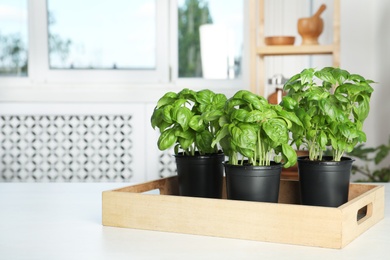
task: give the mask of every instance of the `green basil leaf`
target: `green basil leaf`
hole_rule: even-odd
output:
[[[261,109],[264,105],[264,100],[261,100],[262,97],[259,96],[251,92],[248,91],[242,95],[242,99],[244,100],[254,108],[257,109]]]
[[[191,100],[192,102],[196,102],[196,92],[192,90],[186,88],[184,89],[178,93],[178,97],[188,100]]]
[[[337,121],[342,122],[346,120],[347,118],[344,111],[338,108],[337,103],[331,98],[329,99],[324,99],[319,102],[319,106],[322,112],[326,115],[332,120],[330,121]]]
[[[337,143],[338,145],[338,141],[336,137],[332,134],[331,134],[328,136],[331,142],[331,145],[334,150],[336,150],[338,146]]]
[[[249,112],[243,109],[236,109],[238,110],[234,110],[231,115],[231,120],[237,120],[241,122],[245,122],[247,117],[248,117],[249,113]]]
[[[367,140],[366,134],[362,131],[360,130],[357,132],[358,136],[357,140],[360,142],[366,142]]]
[[[303,85],[307,84],[311,84],[313,79],[314,73],[314,69],[310,68],[309,69],[305,69],[300,73],[301,83]]]
[[[235,108],[235,107],[239,107],[245,104],[246,102],[244,100],[235,98],[229,99],[229,102],[227,104],[227,108],[226,106],[227,111],[229,111]]]
[[[322,131],[319,133],[319,137],[318,139],[319,145],[321,148],[325,148],[327,144],[328,140],[327,136],[324,131]]]
[[[177,98],[177,94],[173,92],[167,92],[163,97],[158,100],[157,105],[156,107],[159,108],[168,104],[172,104]]]
[[[295,165],[297,161],[297,155],[295,150],[289,145],[285,143],[283,143],[282,146],[282,156],[284,160],[284,167],[287,168]]]
[[[334,68],[333,73],[332,73],[338,84],[339,85],[343,84],[343,83],[349,79],[350,75],[350,73],[348,71],[340,69],[341,68]]]
[[[215,93],[210,90],[206,89],[204,90],[198,91],[196,95],[196,100],[198,103],[207,105],[211,104],[215,95]]]
[[[303,126],[302,122],[300,120],[295,113],[284,110],[279,111],[278,113],[281,117],[286,119],[298,125],[299,126]]]
[[[218,143],[224,138],[229,135],[229,125],[225,124],[216,134],[214,139],[212,143],[212,147],[213,147]]]
[[[220,118],[223,114],[224,113],[220,110],[211,110],[213,111],[208,111],[203,113],[201,117],[203,117],[201,118],[207,122],[215,121],[216,120]]]
[[[239,100],[243,99],[243,95],[249,92],[248,90],[240,90],[238,91],[234,94],[232,98],[235,99],[241,99]]]
[[[254,151],[253,149],[245,148],[238,147],[234,149],[238,150],[237,151],[245,157],[252,158],[254,157]]]
[[[283,89],[283,90],[288,92],[289,96],[290,95],[292,90],[297,91],[298,91],[299,88],[300,90],[301,84],[299,80],[301,76],[301,74],[300,73],[293,76],[284,84]]]
[[[189,149],[194,142],[194,139],[192,138],[189,139],[185,138],[178,137],[178,142],[180,145],[181,149],[185,150]]]
[[[252,110],[254,111],[247,112],[245,115],[245,117],[244,122],[251,123],[259,122],[263,120],[264,119],[264,115],[261,111],[257,110]]]
[[[288,110],[290,110],[290,111],[295,109],[295,108],[298,104],[298,102],[291,97],[289,96],[284,96],[282,99],[281,106]]]
[[[338,129],[339,129],[341,134],[347,139],[351,139],[358,138],[359,136],[358,130],[356,129],[352,123],[342,123],[344,124],[339,124]]]
[[[306,135],[308,140],[314,140],[316,138],[317,132],[316,130],[312,129],[307,129]]]
[[[203,131],[201,132],[196,134],[196,140],[195,138],[196,145],[200,151],[201,151],[204,153],[212,153],[214,150],[212,146],[213,136],[209,131]]]
[[[246,124],[240,124],[237,126],[233,125],[229,127],[229,131],[233,142],[239,147],[241,148],[250,149],[254,150],[255,145],[256,147],[257,135],[257,127],[252,125]]]
[[[174,132],[175,136],[186,139],[194,139],[195,137],[195,132],[190,129],[189,129],[185,131],[180,127],[178,126],[176,127],[174,127]]]
[[[163,120],[168,123],[172,124],[173,122],[173,120],[171,114],[172,106],[170,105],[168,105],[163,108],[163,111],[161,115]]]
[[[223,94],[217,94],[215,95],[214,96],[212,101],[212,105],[213,105],[215,109],[222,110],[225,106],[227,99],[225,95]]]
[[[157,143],[159,149],[161,150],[165,150],[173,146],[177,139],[176,135],[175,134],[175,130],[171,128],[172,129],[168,129],[161,133]]]
[[[313,89],[309,92],[308,92],[306,96],[308,101],[317,101],[322,100],[328,98],[330,94],[325,90],[322,88],[317,87],[315,88],[311,88]]]
[[[328,67],[314,73],[316,77],[318,77],[320,80],[328,82],[332,84],[332,85],[336,85],[337,84],[337,80],[335,79],[333,73],[332,75],[332,71],[329,70],[329,67]]]
[[[206,126],[206,125],[203,120],[201,116],[199,115],[194,115],[196,116],[192,116],[189,122],[189,127],[198,132],[205,130]]]
[[[229,123],[228,118],[228,116],[226,115],[224,115],[220,117],[218,121],[219,126],[222,127],[227,124]]]
[[[360,94],[355,103],[355,105],[353,108],[353,112],[355,119],[356,119],[362,122],[367,118],[370,110],[370,106],[369,101],[370,103],[369,97],[361,95]]]
[[[337,100],[344,103],[348,103],[349,101],[349,99],[344,95],[340,93],[336,93],[336,91],[334,95]]]
[[[160,109],[154,109],[153,113],[151,117],[151,124],[153,129],[156,129],[154,128],[160,126],[163,121],[162,116],[162,110]]]
[[[278,119],[271,119],[265,122],[264,121],[263,127],[264,131],[269,138],[275,143],[278,144],[283,143],[287,143],[289,139],[287,126],[284,120]]]
[[[341,151],[345,151],[346,150],[348,146],[346,142],[343,140],[339,139],[337,142],[337,150]]]
[[[173,114],[174,119],[183,129],[185,132],[189,127],[189,123],[192,117],[192,113],[190,109],[186,107],[179,107],[178,109],[174,109],[174,116]]]

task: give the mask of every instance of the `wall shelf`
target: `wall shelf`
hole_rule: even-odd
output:
[[[333,36],[333,40],[331,43],[322,45],[296,45],[274,46],[269,46],[265,45],[265,34],[264,36],[265,21],[264,10],[265,0],[250,0],[250,5],[252,12],[250,12],[250,17],[251,45],[250,49],[251,55],[250,61],[251,85],[251,91],[260,95],[265,95],[265,89],[266,77],[265,68],[265,57],[289,55],[332,55],[332,66],[339,67],[340,61],[340,0],[333,0],[333,19],[332,24]]]
[[[304,46],[300,45],[302,46],[266,46],[258,47],[257,49],[257,53],[259,56],[263,56],[286,55],[314,55],[329,54],[333,54],[334,50],[334,46],[332,45],[315,45],[307,46],[309,45]]]

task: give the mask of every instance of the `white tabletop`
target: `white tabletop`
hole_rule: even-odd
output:
[[[161,232],[109,227],[101,226],[101,203],[102,191],[129,185],[125,183],[13,183],[0,183],[0,259],[65,259],[69,260],[80,259],[272,259],[333,259],[388,259],[390,243],[390,183],[386,184],[386,195],[385,218],[353,241],[343,249],[329,249],[252,241],[180,234]]]

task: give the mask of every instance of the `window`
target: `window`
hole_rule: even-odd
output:
[[[75,0],[48,0],[48,29],[49,51],[49,68],[54,69],[156,69],[156,2],[152,0],[117,0],[113,1]]]
[[[0,76],[27,76],[28,72],[27,57],[28,50],[27,23],[27,0],[1,0],[0,3]]]
[[[244,84],[236,84],[243,81],[244,49],[248,50],[244,38],[245,20],[244,13],[249,1],[239,0],[232,1],[212,0],[114,0],[110,1],[76,0],[0,0],[0,39],[18,34],[19,41],[8,41],[19,51],[14,56],[10,55],[10,51],[2,45],[0,49],[0,88],[10,91],[19,87],[32,93],[37,90],[29,87],[38,87],[43,91],[54,93],[60,88],[73,91],[82,88],[118,89],[122,88],[143,89],[145,85],[153,92],[164,87],[177,88],[197,86],[214,88],[235,86],[240,89]],[[3,15],[9,9],[14,16]],[[21,92],[14,91],[14,96],[18,96]],[[23,92],[26,98],[30,97],[27,92]],[[187,33],[185,27],[193,31]]]
[[[167,66],[168,52],[168,6],[166,1],[148,0],[140,0],[86,1],[36,0],[30,2],[35,19],[31,19],[33,29],[31,39],[35,39],[35,56],[31,58],[34,65],[34,72],[31,76],[35,78],[37,82],[42,82],[46,84],[63,84],[74,83],[87,84],[91,83],[108,84],[153,83],[167,83],[169,67]],[[44,42],[38,41],[43,38]]]
[[[241,73],[241,67],[243,47],[243,1],[201,0],[178,0],[178,78],[191,78],[220,79],[231,79],[238,78]]]

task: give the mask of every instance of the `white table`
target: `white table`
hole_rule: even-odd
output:
[[[385,184],[386,194],[385,218],[353,241],[343,249],[339,250],[242,240],[138,230],[101,226],[101,197],[102,191],[129,185],[125,183],[76,183],[0,183],[0,259],[34,259],[45,260],[65,259],[69,260],[80,259],[272,259],[389,259],[390,251],[390,184]]]

